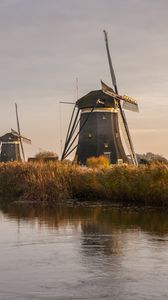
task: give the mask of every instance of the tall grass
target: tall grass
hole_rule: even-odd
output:
[[[46,163],[39,162],[35,163],[0,163],[0,196],[4,198],[22,199],[22,200],[43,202],[45,201],[55,203],[53,202],[65,201],[68,199],[77,199],[80,201],[91,201],[96,200],[134,204],[142,204],[159,206],[162,205],[168,206],[168,165],[164,164],[159,164],[143,165],[138,167],[125,165],[121,166],[113,165],[112,167],[98,168],[84,168],[77,165],[58,162],[52,162]]]
[[[40,162],[34,163],[17,163],[16,162],[12,163],[0,164],[0,194],[1,196],[17,198],[19,197],[22,199],[31,201],[57,201],[68,198],[70,194],[69,189],[69,174],[73,166],[69,167],[69,166],[65,164],[55,163],[44,163]]]

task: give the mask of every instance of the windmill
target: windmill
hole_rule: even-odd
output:
[[[30,144],[31,144],[31,140],[25,137],[21,134],[20,125],[19,121],[17,104],[15,102],[15,107],[17,126],[17,131],[11,129],[11,131],[0,137],[1,149],[0,160],[1,162],[16,161],[25,161],[25,154],[23,144],[23,142]],[[21,158],[21,154],[22,152],[22,156]],[[21,148],[21,152],[20,150]]]
[[[86,159],[93,156],[97,157],[101,155],[106,155],[111,163],[115,163],[128,162],[128,158],[125,152],[120,133],[120,128],[122,129],[126,144],[133,164],[137,165],[137,160],[130,134],[124,110],[125,109],[138,112],[139,111],[137,101],[129,96],[121,96],[118,92],[117,83],[111,59],[108,43],[107,31],[104,31],[106,47],[112,82],[114,89],[111,88],[101,81],[101,90],[92,91],[76,101],[73,109],[62,155],[62,161],[76,149],[76,159],[78,163],[86,164]]]

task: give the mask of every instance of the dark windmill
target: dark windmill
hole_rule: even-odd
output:
[[[137,164],[137,160],[130,134],[124,111],[123,109],[126,109],[134,111],[138,111],[138,106],[137,101],[127,96],[119,96],[116,79],[113,68],[109,50],[107,35],[106,31],[104,31],[105,37],[106,47],[108,58],[112,82],[114,89],[101,82],[102,86],[101,90],[92,91],[75,102],[67,134],[64,148],[62,156],[63,160],[76,149],[76,159],[78,163],[86,164],[86,159],[93,156],[97,157],[101,155],[104,155],[108,157],[110,162],[114,164],[115,163],[129,162],[122,143],[120,132],[120,128],[122,129],[126,144],[131,158],[131,162],[136,165]],[[77,130],[79,124],[79,130]],[[76,145],[77,138],[78,140]]]
[[[19,122],[18,113],[17,104],[15,104],[16,116],[17,123],[17,127],[18,131],[11,129],[11,132],[7,133],[4,135],[0,137],[1,148],[0,159],[1,162],[17,161],[21,161],[23,159],[24,162],[25,160],[25,155],[23,146],[23,142],[25,142],[29,144],[31,143],[31,140],[21,135],[20,126]],[[21,156],[21,151],[22,153],[22,159]]]

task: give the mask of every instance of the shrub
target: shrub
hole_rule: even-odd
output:
[[[88,158],[86,163],[87,167],[94,168],[108,168],[110,165],[109,159],[105,156],[102,155],[98,157],[92,157]]]
[[[47,159],[48,158],[58,158],[58,155],[55,153],[51,151],[41,151],[35,155],[35,160],[38,161],[42,161]]]

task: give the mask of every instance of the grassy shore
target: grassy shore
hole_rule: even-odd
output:
[[[109,201],[112,203],[120,202],[126,204],[162,206],[168,206],[168,165],[164,164],[159,164],[143,165],[138,167],[132,166],[119,166],[115,165],[111,167],[101,168],[83,168],[76,165],[58,162],[40,163],[12,163],[0,164],[0,199],[31,201],[45,202],[54,203],[62,201],[67,201],[67,199],[76,199],[80,201]]]

